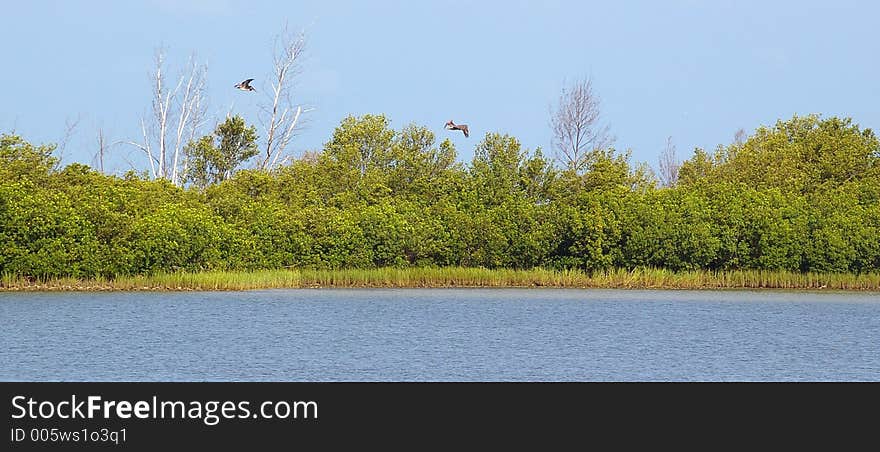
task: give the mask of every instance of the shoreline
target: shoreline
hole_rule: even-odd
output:
[[[719,271],[697,270],[677,272],[663,269],[614,269],[591,273],[578,270],[553,270],[541,269],[523,270],[450,267],[435,268],[393,268],[322,270],[298,269],[274,270],[185,272],[92,279],[60,278],[45,280],[36,280],[7,275],[0,277],[0,292],[71,292],[148,291],[236,291],[274,289],[393,288],[544,288],[666,290],[718,290],[725,289],[872,292],[880,292],[880,273],[860,274],[806,273],[760,270],[739,270]]]

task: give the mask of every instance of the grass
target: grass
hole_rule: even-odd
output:
[[[95,279],[58,278],[46,280],[35,280],[8,274],[0,275],[0,291],[33,290],[45,291],[160,290],[242,290],[284,288],[401,288],[492,287],[615,288],[630,289],[814,289],[860,291],[880,291],[880,274],[801,273],[784,271],[752,270],[711,271],[705,270],[674,272],[669,270],[648,268],[631,270],[617,269],[591,273],[578,270],[560,270],[536,269],[526,270],[443,267],[439,268],[394,268],[325,270],[293,269],[276,270],[183,272]]]

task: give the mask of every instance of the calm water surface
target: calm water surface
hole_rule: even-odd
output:
[[[880,294],[724,291],[637,291],[550,289],[464,289],[324,290],[307,289],[239,292],[151,293],[0,293],[0,381],[880,381]]]

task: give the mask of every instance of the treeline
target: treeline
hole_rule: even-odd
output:
[[[535,267],[592,270],[644,267],[721,270],[744,269],[859,273],[880,271],[880,143],[873,132],[842,118],[798,117],[756,130],[748,139],[709,151],[699,150],[681,165],[677,182],[661,189],[648,166],[631,164],[629,154],[610,149],[593,150],[578,171],[560,169],[539,150],[523,149],[515,137],[489,133],[477,144],[472,162],[460,163],[450,140],[439,142],[428,128],[411,125],[395,131],[383,115],[345,118],[320,152],[313,152],[271,171],[224,169],[225,178],[204,176],[185,188],[131,172],[122,177],[101,174],[80,163],[59,167],[51,145],[34,145],[13,134],[0,135],[0,273],[37,278],[116,276],[178,271],[301,268],[351,268],[452,266],[526,269]]]

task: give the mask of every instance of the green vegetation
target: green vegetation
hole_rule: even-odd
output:
[[[636,269],[629,271],[618,269],[590,272],[575,269],[563,270],[532,269],[524,270],[453,267],[435,268],[386,268],[319,270],[314,269],[184,272],[129,276],[110,279],[100,277],[92,279],[59,278],[42,281],[8,276],[0,278],[0,290],[76,290],[99,291],[119,290],[166,291],[201,290],[242,290],[288,288],[442,288],[514,287],[650,289],[787,289],[869,291],[880,291],[880,274],[830,274],[756,270],[707,271],[701,270],[674,272],[663,269]]]
[[[213,183],[218,183],[231,177],[234,170],[244,162],[258,154],[256,128],[252,126],[246,126],[244,119],[239,116],[229,117],[222,123],[217,126],[213,134],[205,136],[198,140],[189,143],[185,150],[188,166],[185,179],[197,187],[203,188]]]
[[[591,151],[578,171],[560,169],[538,149],[523,149],[515,137],[489,133],[476,146],[472,162],[460,163],[449,139],[438,144],[432,131],[414,124],[395,131],[385,116],[346,117],[320,152],[312,152],[270,171],[239,169],[254,154],[255,131],[239,118],[231,118],[187,148],[189,186],[183,187],[130,172],[123,177],[105,175],[77,163],[60,168],[50,145],[34,146],[15,134],[0,137],[0,288],[20,287],[50,281],[53,286],[202,288],[217,289],[328,286],[421,286],[752,287],[880,289],[880,143],[872,131],[840,118],[798,117],[756,130],[748,139],[709,152],[699,149],[681,166],[678,182],[661,188],[646,165],[632,165],[628,153],[606,148]]]

